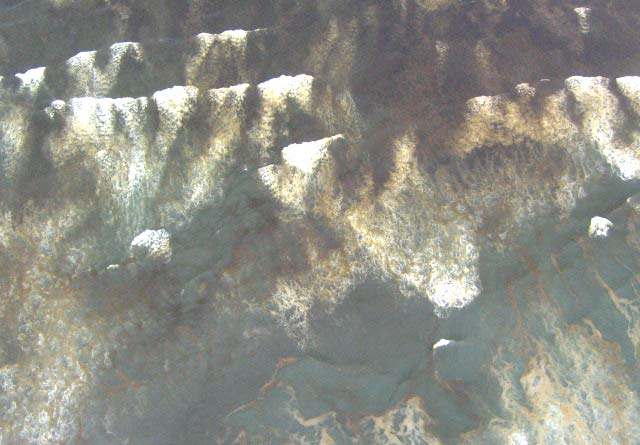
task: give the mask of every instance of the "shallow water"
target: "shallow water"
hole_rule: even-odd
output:
[[[42,0],[3,2],[0,8],[0,444],[15,444],[477,444],[525,444],[640,443],[639,414],[640,290],[640,216],[640,14],[629,0],[612,4],[427,0],[271,1],[146,1]]]

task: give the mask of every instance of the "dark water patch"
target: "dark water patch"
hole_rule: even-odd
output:
[[[19,78],[14,75],[5,75],[2,79],[2,88],[11,91],[16,91],[20,86],[22,82]]]
[[[259,59],[255,60],[248,59],[241,49],[237,48],[236,44],[225,40],[218,40],[209,47],[208,51],[204,56],[204,61],[198,68],[198,74],[193,83],[200,88],[207,89],[223,88],[244,83],[251,82],[251,79],[244,79],[241,70],[245,65],[251,66],[255,63],[259,63]]]
[[[311,47],[324,25],[325,19],[321,14],[319,10],[320,6],[315,2],[304,1],[306,2],[290,2],[290,6],[286,6],[287,2],[283,2],[279,11],[281,15],[277,17],[278,25],[278,29],[284,31],[282,44],[283,50],[288,52],[283,61],[287,61],[281,65],[286,66],[293,62],[294,66],[302,68],[300,62],[306,60],[311,54]]]
[[[582,128],[584,118],[584,114],[581,110],[578,102],[575,95],[571,90],[567,90],[566,98],[567,108],[567,112],[570,119],[578,128]]]
[[[294,386],[301,410],[307,417],[330,411],[352,415],[381,412],[389,409],[410,394],[417,394],[425,399],[427,412],[435,422],[434,432],[442,438],[456,438],[459,434],[476,428],[479,424],[500,412],[500,386],[487,375],[495,344],[502,338],[509,340],[507,318],[513,319],[513,314],[495,313],[496,302],[487,295],[480,296],[477,303],[444,319],[437,319],[428,300],[408,300],[401,296],[392,284],[368,280],[352,292],[331,316],[320,313],[312,315],[310,325],[315,343],[306,354],[322,364],[309,376],[306,369],[286,369],[289,373],[286,382]],[[431,347],[440,338],[455,339],[457,343],[434,352]],[[322,384],[325,379],[330,383],[347,379],[345,393],[340,391],[341,385]],[[322,389],[317,388],[309,382],[316,382]]]
[[[190,36],[193,30],[184,28],[190,4],[190,2],[186,2],[179,0],[163,0],[159,2],[131,2],[128,6],[129,17],[126,22],[127,26],[126,34],[132,39],[138,41],[145,41],[160,38],[181,38],[187,31]]]
[[[435,38],[461,42],[465,41],[470,42],[476,41],[484,36],[485,32],[481,25],[481,20],[477,15],[481,14],[481,8],[479,8],[471,2],[451,2],[450,5],[444,7],[431,13],[427,16],[423,25],[423,31],[428,33]]]
[[[101,418],[116,406],[116,421],[111,431],[122,437],[129,437],[137,443],[173,443],[177,440],[189,443],[203,443],[220,432],[219,421],[232,410],[252,400],[274,373],[278,359],[295,353],[295,348],[266,312],[253,310],[247,311],[244,301],[223,299],[218,278],[207,272],[194,279],[180,292],[185,280],[172,272],[177,265],[175,258],[167,268],[143,273],[122,288],[131,291],[121,297],[129,300],[125,314],[128,321],[111,343],[110,364],[100,370],[94,392],[88,399],[83,419]],[[87,435],[98,443],[108,438],[100,428],[87,429]],[[103,316],[119,319],[118,312],[102,308]],[[109,290],[103,297],[113,299],[114,292]]]
[[[134,40],[139,41],[153,32],[154,25],[152,12],[138,3],[134,3],[130,8],[130,16],[127,21],[128,29],[128,34],[132,36]]]
[[[434,369],[443,380],[462,383],[469,392],[471,411],[478,422],[484,422],[494,416],[501,416],[503,408],[501,404],[502,388],[492,375],[491,367],[498,351],[510,350],[514,339],[513,335],[517,322],[517,314],[508,285],[503,281],[491,281],[491,277],[481,268],[480,280],[488,285],[477,298],[465,308],[452,311],[451,315],[439,322],[436,338],[450,340],[454,342],[433,351]]]
[[[371,165],[372,169],[374,184],[374,190],[377,194],[382,191],[384,186],[389,179],[395,163],[394,157],[393,142],[398,132],[386,118],[381,117],[380,121],[367,132],[360,145],[361,148],[368,157],[367,161]]]
[[[107,46],[97,49],[95,52],[95,60],[94,58],[95,66],[100,70],[104,70],[112,60],[111,53],[111,48]]]
[[[205,1],[195,2],[196,7],[192,8],[193,12],[189,18],[192,23],[196,23],[199,28],[207,32],[217,33],[232,29],[252,29],[272,27],[286,13],[296,9],[297,3],[291,0],[279,2],[271,0],[266,0],[258,3],[250,0],[221,0],[216,2],[215,7],[211,8],[211,4]]]
[[[637,185],[622,181],[612,176],[606,181],[596,182],[589,192],[588,197],[580,201],[569,220],[558,221],[554,218],[539,218],[536,224],[538,236],[522,236],[512,244],[513,251],[499,254],[488,246],[482,247],[480,263],[482,283],[506,283],[524,279],[532,273],[538,274],[547,293],[561,309],[565,322],[577,323],[584,318],[592,320],[605,339],[620,344],[627,363],[633,363],[633,347],[627,334],[627,321],[615,307],[606,290],[594,277],[594,268],[613,289],[619,289],[628,298],[635,298],[627,286],[630,272],[616,263],[615,258],[621,258],[625,249],[620,249],[616,236],[603,242],[593,241],[594,250],[587,258],[577,240],[586,238],[587,230],[591,216],[604,215],[620,206],[631,192],[635,192]],[[509,301],[494,305],[493,311],[500,307],[505,308]],[[533,335],[543,335],[543,327],[539,326]],[[483,294],[469,308],[482,301]],[[527,261],[519,259],[524,252]],[[470,325],[459,322],[458,326]],[[533,280],[531,286],[535,287]]]
[[[295,275],[311,267],[304,241],[309,237],[321,247],[320,251],[338,248],[342,241],[320,220],[281,221],[277,216],[280,208],[254,173],[240,170],[230,174],[221,186],[224,191],[222,200],[201,207],[186,226],[176,232],[174,238],[176,246],[174,263],[177,273],[187,278],[208,269],[217,273],[230,274],[240,280],[243,286],[254,288],[254,294],[258,299],[272,294],[275,277]],[[193,258],[201,258],[203,262],[199,264]]]
[[[547,52],[559,49],[564,51],[568,49],[571,38],[576,38],[577,30],[577,25],[573,11],[567,6],[559,4],[548,3],[544,4],[535,4],[522,0],[518,0],[509,3],[508,8],[500,17],[496,27],[497,36],[503,36],[511,32],[522,30],[529,34],[533,44],[540,49]]]
[[[615,77],[621,73],[630,74],[627,61],[637,59],[640,51],[640,29],[637,24],[639,16],[623,3],[616,5],[609,5],[605,8],[601,6],[592,6],[589,13],[590,31],[585,37],[585,51],[584,58],[587,63],[600,68],[601,75]]]
[[[295,227],[274,228],[267,214],[273,205],[251,176],[247,174],[228,183],[225,201],[217,206],[203,208],[193,221],[173,236],[174,256],[167,268],[122,287],[123,291],[137,289],[120,297],[137,303],[129,307],[145,326],[142,331],[135,332],[116,343],[119,352],[112,359],[113,367],[102,371],[100,389],[91,399],[91,417],[100,416],[111,406],[125,407],[118,410],[117,434],[135,438],[137,443],[169,443],[177,439],[191,443],[204,443],[205,439],[219,433],[219,420],[233,409],[253,399],[275,370],[277,359],[296,353],[296,349],[265,312],[243,310],[244,301],[219,299],[226,292],[221,273],[225,271],[245,283],[257,282],[259,287],[244,290],[258,302],[272,291],[270,284],[274,276],[296,274],[285,264],[284,257],[290,257],[296,268],[304,267],[305,260],[296,256],[304,253],[304,249],[292,242],[300,236],[291,234]],[[139,391],[135,385],[149,389],[153,401],[142,411],[131,412],[132,395]],[[184,344],[174,333],[187,328],[193,333],[193,338]],[[185,265],[195,249],[202,249],[203,253],[194,265]],[[127,391],[116,392],[122,385],[123,373],[135,386]],[[89,433],[99,441],[105,433],[95,429]],[[184,366],[175,363],[178,357],[184,357]],[[109,290],[103,296],[107,298],[116,292]],[[202,344],[194,340],[203,334]],[[241,258],[244,264],[235,264]]]
[[[433,341],[433,334],[438,322],[433,314],[433,308],[427,300],[409,300],[402,296],[393,284],[370,279],[364,282],[348,295],[334,313],[328,314],[320,307],[310,315],[310,328],[312,336],[318,340],[309,354],[325,362],[340,366],[364,366],[381,373],[393,375],[401,375],[407,372],[422,360]]]
[[[572,212],[572,220],[579,221],[583,224],[588,219],[597,215],[606,215],[623,205],[628,197],[640,192],[640,181],[634,180],[625,181],[621,179],[614,173],[608,172],[599,179],[593,182],[588,191],[587,197],[580,200]]]
[[[58,64],[53,64],[47,67],[44,72],[44,77],[43,87],[47,89],[48,95],[51,99],[56,99],[63,98],[65,93],[69,87],[70,80],[70,75],[67,67],[65,63],[56,63]]]
[[[144,60],[139,60],[136,55],[136,50],[132,47],[128,47],[126,51],[122,56],[115,81],[109,92],[107,93],[108,97],[137,97],[148,93],[152,95],[153,91],[147,91],[148,86],[150,86],[152,74]]]
[[[293,143],[299,143],[321,139],[327,136],[324,125],[319,118],[310,114],[301,108],[297,101],[293,98],[287,96],[284,108],[279,108],[274,114],[272,126],[272,131],[276,136],[274,142],[267,150],[269,158],[265,162],[277,164],[282,163],[281,152],[284,147]]]
[[[152,97],[148,97],[144,123],[144,130],[151,144],[154,141],[156,137],[160,127],[160,118],[159,111],[156,100]]]
[[[564,89],[564,79],[554,78],[549,79],[539,80],[532,85],[535,87],[535,95],[528,103],[528,104],[537,116],[545,111],[546,102],[549,97],[556,94]],[[569,115],[572,119],[575,114],[575,98],[573,97],[567,99],[568,101],[573,100],[574,102],[572,106],[569,110]]]
[[[126,134],[127,129],[126,120],[126,115],[121,109],[114,107],[112,113],[112,122],[114,133]]]
[[[26,154],[18,170],[15,187],[15,195],[12,214],[14,225],[21,223],[24,211],[28,203],[32,203],[38,209],[53,196],[59,184],[53,163],[46,153],[44,146],[47,135],[53,130],[51,121],[44,111],[33,111],[27,131],[27,138],[21,150]]]
[[[0,367],[9,366],[18,362],[22,358],[23,353],[18,335],[21,325],[18,314],[20,313],[22,303],[17,298],[5,298],[3,303],[5,311],[0,319],[4,328],[0,332]],[[17,253],[10,253],[6,248],[0,254],[0,291],[5,295],[9,295],[11,282],[21,283],[23,279],[16,273]],[[4,401],[0,403],[0,409],[9,409],[9,406],[4,405]]]
[[[24,71],[35,66],[43,66],[62,62],[76,53],[83,50],[89,50],[113,42],[113,30],[116,17],[112,9],[108,7],[96,8],[92,5],[87,5],[76,8],[71,12],[69,8],[48,8],[46,2],[35,2],[34,7],[19,13],[24,20],[16,22],[18,24],[2,33],[11,51],[7,62],[0,67],[2,74]]]
[[[620,345],[626,361],[630,364],[635,363],[634,354],[634,347],[627,333],[628,322],[615,306],[606,291],[593,277],[593,271],[590,267],[586,258],[577,261],[572,268],[565,270],[566,284],[569,292],[564,292],[560,289],[550,289],[550,293],[563,308],[566,321],[576,323],[583,319],[591,320],[606,340]]]
[[[294,74],[302,71],[292,69],[290,64],[288,58],[293,51],[294,45],[283,45],[281,33],[275,32],[268,30],[250,33],[247,36],[244,61],[247,65],[251,64],[250,77],[244,81],[253,85],[268,79],[276,77],[280,74]]]
[[[460,435],[479,427],[484,416],[482,412],[478,412],[469,397],[471,388],[462,382],[453,381],[444,387],[428,374],[417,382],[413,392],[422,397],[428,404],[428,415],[434,419],[435,424],[432,428],[433,433],[445,443],[454,443],[458,440]],[[433,369],[429,369],[430,374]]]
[[[262,99],[260,93],[256,85],[250,85],[246,91],[243,106],[245,117],[246,129],[251,128],[258,120],[260,118],[262,106]]]
[[[299,405],[300,413],[306,418],[312,418],[332,411],[359,416],[365,413],[378,413],[387,409],[391,404],[395,390],[395,382],[392,376],[374,373],[366,367],[337,367],[327,363],[309,358],[303,358],[297,363],[283,369],[279,374],[279,379],[294,388]]]

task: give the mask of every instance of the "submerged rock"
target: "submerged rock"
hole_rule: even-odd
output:
[[[592,238],[605,238],[609,236],[609,232],[613,227],[613,223],[607,219],[598,216],[594,216],[591,220],[589,227],[589,236]]]
[[[131,253],[136,262],[145,263],[156,263],[158,264],[170,262],[172,256],[171,237],[169,233],[164,229],[158,230],[146,230],[135,237],[132,241],[130,247]]]
[[[510,444],[639,443],[640,296],[637,281],[640,258],[640,12],[627,0],[602,5],[536,1],[286,1],[150,2],[42,1],[8,2],[0,11],[0,444],[212,444]]]

